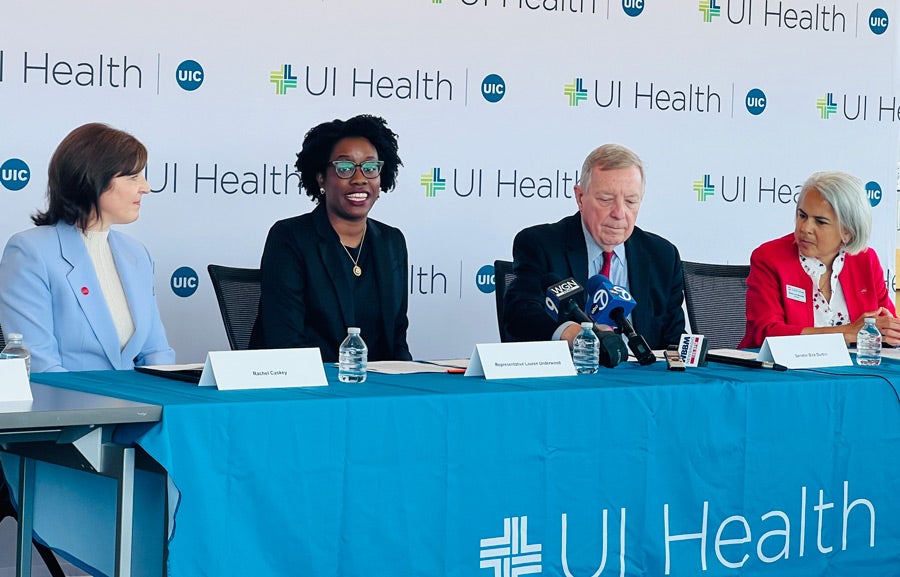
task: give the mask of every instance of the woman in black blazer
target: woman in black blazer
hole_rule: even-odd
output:
[[[397,152],[397,135],[388,128],[384,119],[369,115],[360,115],[344,121],[336,120],[318,125],[306,134],[296,164],[305,192],[317,205],[312,212],[277,222],[269,231],[261,261],[261,293],[259,313],[251,340],[251,348],[286,348],[319,347],[324,362],[338,361],[338,349],[350,326],[358,326],[369,349],[368,360],[411,360],[406,338],[408,323],[408,255],[404,236],[400,230],[367,217],[379,194],[393,189],[401,161]]]

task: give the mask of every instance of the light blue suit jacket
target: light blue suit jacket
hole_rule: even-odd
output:
[[[146,248],[137,240],[111,230],[108,239],[136,330],[124,348],[120,349],[118,336],[91,259],[78,229],[74,225],[59,224],[40,226],[15,234],[9,239],[0,262],[0,325],[5,333],[23,333],[25,346],[30,350],[32,371],[126,370],[138,365],[174,364],[175,354],[168,344],[157,306],[153,283],[154,264]]]

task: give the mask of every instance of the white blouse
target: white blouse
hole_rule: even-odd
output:
[[[846,251],[842,248],[832,264],[832,272],[830,280],[831,292],[831,301],[826,300],[824,295],[820,289],[820,280],[826,269],[825,264],[813,257],[806,257],[799,255],[800,262],[805,272],[811,277],[813,286],[813,299],[814,327],[826,327],[844,325],[851,323],[846,301],[838,277],[845,263]]]
[[[82,231],[82,236],[96,272],[105,301],[110,312],[116,329],[121,350],[125,346],[134,333],[134,323],[123,288],[108,241],[108,230],[106,231]]]

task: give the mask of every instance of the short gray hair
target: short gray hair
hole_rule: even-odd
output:
[[[643,164],[639,156],[627,147],[619,144],[604,144],[591,152],[584,161],[578,184],[585,190],[589,187],[592,169],[597,166],[601,170],[614,170],[634,167],[638,169],[641,177],[641,193],[643,194],[645,186],[645,178]]]
[[[810,190],[817,190],[831,206],[836,214],[837,222],[842,234],[845,230],[850,238],[845,244],[845,250],[851,254],[859,253],[867,247],[872,225],[871,208],[865,188],[859,179],[847,173],[838,171],[825,171],[814,173],[804,182],[798,197],[798,206]]]

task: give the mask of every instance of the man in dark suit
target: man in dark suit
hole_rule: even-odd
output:
[[[507,293],[503,319],[506,330],[516,341],[565,340],[571,345],[580,330],[578,324],[570,321],[561,324],[554,321],[544,312],[547,275],[560,279],[572,277],[585,287],[590,276],[603,273],[615,284],[626,287],[638,304],[631,313],[631,322],[652,349],[662,349],[677,342],[684,331],[682,263],[676,247],[665,239],[635,226],[644,193],[644,173],[640,158],[624,146],[609,143],[596,149],[585,159],[580,180],[574,190],[579,212],[554,223],[534,226],[518,232],[513,245],[515,279]]]

